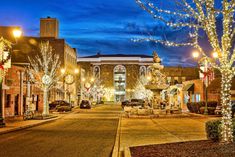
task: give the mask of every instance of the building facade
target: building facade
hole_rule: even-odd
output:
[[[22,115],[25,110],[26,92],[30,98],[26,100],[31,102],[28,103],[34,103],[37,111],[42,112],[42,106],[43,102],[42,95],[42,91],[36,85],[29,81],[28,89],[30,89],[30,93],[27,93],[26,90],[27,86],[23,79],[25,79],[23,75],[27,73],[27,68],[29,65],[29,57],[35,57],[39,52],[39,45],[43,42],[48,42],[52,48],[53,53],[58,54],[60,58],[60,69],[57,70],[58,75],[61,75],[61,78],[57,85],[50,91],[49,98],[49,102],[56,100],[66,100],[72,103],[77,104],[77,80],[75,80],[77,73],[74,72],[77,67],[77,54],[76,49],[69,46],[64,39],[58,39],[59,33],[59,24],[57,19],[51,18],[42,18],[40,22],[40,37],[31,37],[23,36],[16,40],[13,37],[12,33],[13,29],[20,27],[10,26],[0,26],[0,36],[14,43],[11,53],[11,62],[12,66],[7,73],[5,80],[7,88],[4,91],[5,95],[2,100],[3,100],[3,108],[5,116]],[[71,74],[74,78],[74,80],[68,84],[65,80],[67,75]],[[61,68],[65,68],[65,72],[62,76],[61,72]],[[16,71],[23,71],[21,72],[13,73]],[[22,73],[21,79],[19,73]]]
[[[93,56],[81,57],[78,58],[78,64],[80,68],[81,72],[80,76],[81,82],[80,87],[83,88],[87,85],[85,80],[90,80],[90,78],[94,78],[96,80],[100,80],[105,89],[109,89],[113,96],[111,96],[111,101],[115,101],[117,102],[125,100],[130,98],[134,89],[138,79],[142,76],[147,77],[150,72],[150,67],[153,62],[153,57],[145,55],[122,55],[124,54],[106,55],[98,54]],[[171,85],[181,83],[186,80],[197,79],[199,75],[197,68],[169,67],[164,67],[163,72],[166,76],[166,82]]]

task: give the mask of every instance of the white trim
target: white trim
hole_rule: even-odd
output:
[[[136,57],[99,57],[97,58],[77,58],[77,62],[95,62],[110,61],[130,61],[145,62],[152,62],[152,58],[148,58]]]
[[[116,65],[120,64],[120,61],[117,61],[113,62],[96,62],[94,64],[94,62],[90,64],[95,65]],[[127,61],[127,62],[122,61],[121,63],[124,65],[130,65],[128,64],[133,65],[144,65],[149,66],[147,65],[151,65],[154,63],[146,63],[132,62]]]

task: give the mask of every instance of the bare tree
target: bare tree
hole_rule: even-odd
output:
[[[49,43],[50,42],[42,42],[39,47],[40,49],[39,53],[35,56],[33,57],[29,57],[29,60],[32,67],[32,72],[36,82],[43,91],[43,115],[49,115],[48,95],[49,90],[57,83],[60,77],[57,74],[57,70],[59,67],[60,66],[59,55],[53,53],[52,48]]]
[[[186,36],[191,38],[191,40],[184,43],[178,43],[175,41],[162,40],[156,39],[152,37],[148,38],[135,39],[135,41],[151,41],[156,43],[160,43],[169,46],[191,46],[195,48],[206,58],[211,59],[208,55],[199,44],[199,33],[204,32],[208,39],[210,45],[213,51],[212,52],[216,53],[219,57],[213,62],[211,62],[212,66],[220,71],[222,76],[221,89],[221,97],[223,109],[222,110],[222,142],[228,143],[233,142],[232,122],[231,109],[231,96],[230,89],[231,91],[232,78],[234,77],[235,71],[234,63],[235,59],[235,51],[234,47],[235,29],[234,31],[235,22],[234,18],[235,12],[235,0],[219,0],[221,1],[211,0],[179,0],[174,2],[178,6],[176,11],[162,9],[150,2],[146,2],[145,0],[136,0],[137,4],[145,10],[150,14],[156,19],[164,22],[168,26],[174,28],[188,28],[190,34]],[[217,25],[221,22],[222,24],[222,28]],[[221,3],[219,7],[216,5],[219,1]],[[222,29],[222,35],[217,33]],[[171,18],[176,20],[170,20]]]

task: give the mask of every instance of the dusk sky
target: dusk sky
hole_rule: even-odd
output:
[[[134,0],[10,0],[1,2],[0,11],[0,25],[11,26],[11,25],[22,26],[25,36],[39,36],[39,18],[49,16],[54,18],[58,18],[60,25],[60,38],[65,38],[67,42],[73,47],[77,49],[79,56],[84,56],[96,54],[98,52],[105,54],[146,54],[151,55],[153,50],[157,51],[163,60],[163,64],[168,65],[175,66],[179,65],[186,66],[192,65],[191,53],[188,48],[171,48],[146,42],[140,43],[134,43],[131,39],[138,37],[144,37],[153,35],[160,38],[174,35],[174,38],[181,38],[182,31],[178,32],[172,32],[161,26],[162,24],[155,20],[147,13],[138,6]],[[159,0],[159,6],[166,7],[172,7],[171,1]]]

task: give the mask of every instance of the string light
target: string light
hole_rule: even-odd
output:
[[[200,54],[204,57],[211,59],[203,50],[203,49],[199,44],[199,32],[202,31],[206,33],[209,42],[214,52],[212,56],[216,58],[216,62],[211,62],[212,66],[220,71],[222,76],[221,87],[222,116],[223,115],[221,123],[222,127],[222,142],[228,143],[233,142],[232,122],[231,113],[231,94],[230,92],[232,83],[232,79],[235,74],[235,69],[234,65],[235,59],[235,52],[233,40],[235,36],[235,32],[234,28],[235,24],[235,5],[234,0],[229,1],[225,0],[221,0],[223,6],[219,9],[216,8],[214,0],[192,0],[192,4],[185,0],[182,1],[181,6],[183,8],[181,12],[176,12],[168,10],[161,9],[157,7],[152,3],[143,3],[142,0],[136,0],[136,2],[139,6],[150,14],[155,19],[161,20],[163,22],[168,26],[172,28],[179,28],[188,27],[190,30],[189,36],[192,40],[190,42],[182,43],[177,43],[172,41],[155,39],[153,38],[145,38],[133,39],[134,42],[138,42],[149,41],[162,44],[168,46],[191,46],[197,49]],[[217,36],[218,29],[216,24],[218,23],[217,18],[220,14],[223,18],[222,24],[223,32],[222,36]],[[173,18],[178,20],[180,22],[169,21],[169,16],[173,17]],[[194,22],[187,22],[192,21]]]

